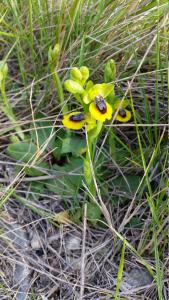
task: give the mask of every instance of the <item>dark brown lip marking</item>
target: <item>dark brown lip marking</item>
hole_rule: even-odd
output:
[[[127,117],[126,116],[126,111],[124,109],[120,109],[118,114],[123,118]]]
[[[82,113],[81,113],[74,115],[70,116],[70,118],[69,119],[74,122],[79,122],[85,120],[85,115]]]
[[[102,96],[96,96],[95,99],[95,104],[97,108],[100,112],[100,113],[105,114],[107,112],[107,108],[105,100]]]

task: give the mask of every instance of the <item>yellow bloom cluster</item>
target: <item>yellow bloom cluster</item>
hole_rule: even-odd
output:
[[[111,119],[114,112],[118,110],[118,114],[116,114],[115,119],[121,122],[125,122],[129,121],[131,117],[131,112],[124,108],[126,107],[128,102],[119,100],[115,101],[114,105],[111,105],[106,99],[110,94],[114,93],[114,85],[110,83],[94,84],[91,80],[87,81],[89,77],[89,71],[87,67],[84,66],[79,69],[77,68],[73,68],[70,73],[70,79],[66,80],[64,84],[66,90],[73,94],[83,107],[83,108],[86,113],[78,111],[69,113],[64,116],[62,122],[65,127],[71,129],[77,130],[81,129],[85,124],[88,131],[94,128],[98,121],[103,123],[104,122]]]

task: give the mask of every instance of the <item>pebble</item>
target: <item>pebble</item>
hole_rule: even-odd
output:
[[[41,241],[39,237],[35,232],[35,235],[34,233],[30,243],[32,248],[32,249],[36,250],[40,250],[42,246],[42,245]]]
[[[69,237],[66,242],[66,249],[67,251],[71,251],[80,249],[80,245],[81,241],[78,237],[71,237],[71,238]]]
[[[127,275],[126,273],[121,283],[121,290],[129,290],[137,288],[148,285],[152,283],[153,279],[149,272],[145,269],[139,268],[133,268]]]

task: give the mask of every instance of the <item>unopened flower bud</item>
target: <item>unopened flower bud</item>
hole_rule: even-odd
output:
[[[114,81],[116,77],[116,68],[115,61],[112,59],[110,59],[106,64],[105,68],[104,77],[104,82],[107,83]]]
[[[91,101],[89,96],[87,92],[85,91],[82,96],[83,100],[83,101],[85,104],[89,104]]]
[[[82,66],[80,69],[80,71],[82,75],[82,79],[85,84],[86,81],[89,77],[89,70],[86,66]]]
[[[66,90],[71,93],[74,94],[82,94],[84,91],[83,87],[77,82],[73,80],[69,79],[65,81],[64,85]]]
[[[75,80],[81,81],[82,79],[82,75],[80,71],[77,67],[73,67],[75,68],[72,68],[71,72],[70,70],[71,77],[74,81]]]
[[[60,46],[61,45],[57,44],[53,47],[55,48],[50,47],[48,53],[48,60],[49,64],[57,65],[56,64],[59,56],[60,50]]]

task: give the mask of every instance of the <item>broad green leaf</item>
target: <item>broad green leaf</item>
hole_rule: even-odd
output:
[[[48,169],[49,171],[49,165],[45,162],[38,162],[33,166],[29,167],[25,166],[27,167],[17,165],[15,169],[16,171],[16,173],[18,173],[22,170],[24,170],[25,173],[30,176],[39,176],[44,175],[44,172],[45,174]]]
[[[123,176],[119,176],[113,180],[113,185],[116,191],[118,191],[130,193],[134,193],[137,189],[141,180],[141,177],[137,175],[126,175],[125,178],[125,180]]]
[[[56,160],[60,160],[61,154],[62,144],[62,140],[61,139],[57,139],[56,141],[55,139],[54,147],[54,151],[52,153],[56,159]]]
[[[55,137],[55,132],[53,128],[53,123],[49,121],[41,120],[43,121],[38,121],[35,123],[36,127],[35,129],[32,125],[31,128],[31,136],[34,143],[39,144],[39,147],[43,146],[46,142],[47,144],[46,150],[55,148],[54,147]],[[42,118],[45,116],[41,114],[39,114],[35,117],[38,119]]]
[[[64,154],[68,153],[72,153],[73,155],[78,156],[82,154],[86,151],[86,140],[79,137],[67,137],[69,138],[65,138],[62,143],[61,153]]]
[[[142,228],[143,227],[143,223],[139,217],[136,216],[132,218],[131,219],[127,225],[125,226],[129,227],[128,226],[132,228]]]
[[[18,161],[21,161],[27,163],[29,161],[34,158],[34,157],[38,151],[37,146],[32,143],[20,142],[18,143],[14,143],[9,145],[7,149],[8,154],[14,159]]]
[[[59,161],[61,156],[62,145],[63,141],[65,138],[65,131],[64,129],[60,129],[58,133],[57,132],[57,137],[54,142],[53,149],[54,149],[52,153],[56,159],[57,160]]]
[[[87,209],[87,217],[92,224],[95,225],[96,225],[97,221],[101,219],[101,215],[102,213],[99,206],[95,203],[91,202],[89,204],[88,202]]]
[[[128,164],[129,162],[130,159],[131,161],[131,154],[128,149],[124,148],[120,147],[122,148],[117,147],[116,149],[115,147],[115,151],[114,155],[116,162],[120,165],[124,166]]]
[[[27,163],[31,164],[31,163],[38,151],[37,146],[32,143],[20,142],[18,143],[14,143],[9,145],[7,149],[8,154],[14,159],[18,162]],[[38,176],[43,175],[45,170],[49,167],[47,163],[42,161],[42,162],[37,161],[35,165],[31,167],[27,166],[26,167],[22,166],[17,166],[16,170],[17,170],[18,173],[24,167],[24,170],[27,175],[34,176]]]
[[[32,176],[40,176],[45,174],[48,169],[49,171],[49,167],[48,163],[44,162],[38,162],[34,165],[36,166],[30,167],[26,167],[24,170],[27,175]]]
[[[44,191],[45,190],[44,183],[39,181],[32,181],[30,184],[29,189],[30,187],[30,191],[38,194],[42,194]],[[38,196],[37,194],[36,197]]]
[[[45,181],[45,184],[48,189],[53,192],[60,195],[74,195],[77,191],[81,185],[83,176],[82,170],[83,172],[83,159],[77,158],[72,158],[69,163],[68,163],[63,166],[53,165],[53,170],[57,171],[56,174],[57,178]]]

